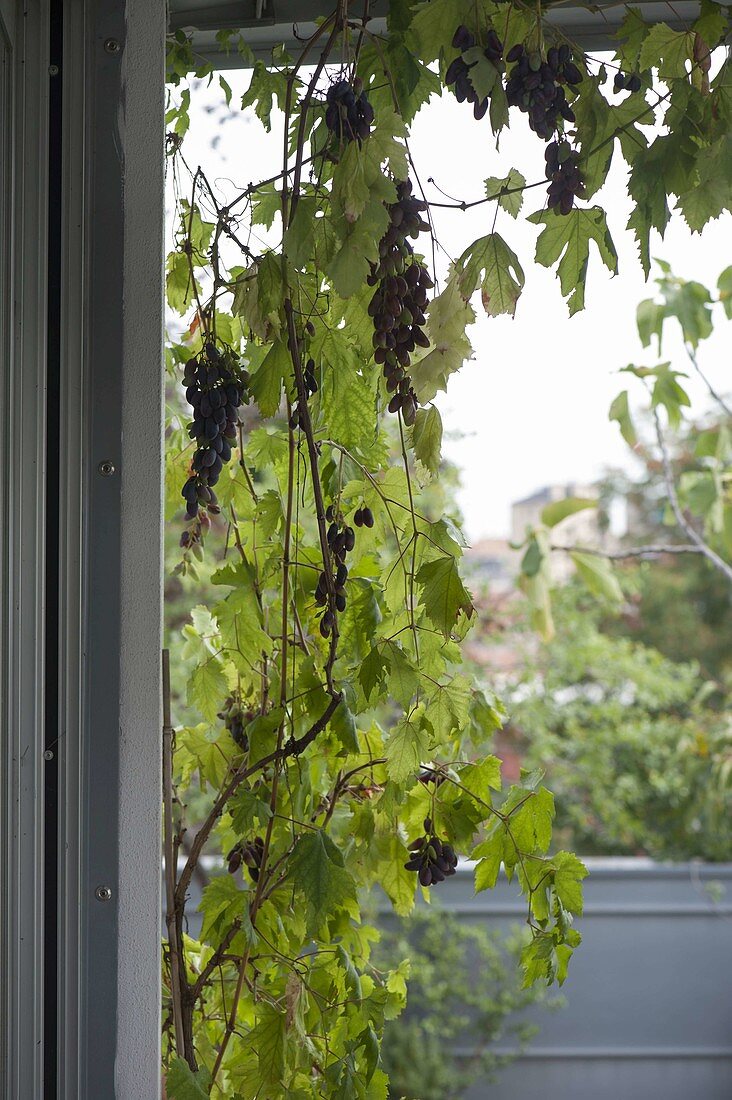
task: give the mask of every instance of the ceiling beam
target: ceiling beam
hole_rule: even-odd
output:
[[[170,29],[192,29],[196,50],[220,69],[243,67],[244,63],[237,53],[226,54],[216,42],[216,31],[223,29],[243,29],[251,47],[258,56],[267,56],[274,45],[283,44],[292,51],[315,30],[316,19],[331,10],[325,0],[235,0],[170,0]],[[597,0],[590,9],[560,0],[547,11],[546,20],[588,50],[610,50],[614,48],[614,34],[625,15],[626,6],[614,0]],[[697,16],[699,8],[698,0],[683,0],[673,3],[662,0],[646,0],[634,6],[648,22],[664,22],[676,29],[685,29]],[[373,0],[370,9],[372,15],[371,28],[375,33],[384,32],[389,0]],[[732,0],[720,0],[728,7]]]

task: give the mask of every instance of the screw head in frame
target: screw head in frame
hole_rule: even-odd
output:
[[[121,47],[118,40],[114,38],[107,38],[104,43],[104,48],[107,53],[112,54],[116,54],[120,52]]]
[[[105,477],[111,477],[115,472],[115,465],[109,460],[102,460],[98,466],[98,470],[101,475]]]
[[[112,899],[112,891],[110,887],[105,885],[99,885],[95,891],[95,896],[98,901],[106,902]]]
[[[57,76],[59,73],[59,66],[55,64],[51,64],[48,71],[50,76],[53,77]]]
[[[54,752],[50,749],[46,749],[43,753],[43,759],[46,761],[50,761],[54,759]]]

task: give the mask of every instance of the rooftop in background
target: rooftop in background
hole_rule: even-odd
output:
[[[282,43],[294,51],[316,30],[316,19],[332,10],[331,4],[321,0],[233,0],[170,0],[170,29],[195,28],[196,49],[218,68],[243,67],[244,63],[236,52],[226,54],[216,42],[216,32],[221,29],[247,29],[247,42],[259,55],[266,55],[274,45]],[[612,36],[626,14],[626,6],[613,0],[600,0],[590,8],[558,4],[547,12],[546,20],[587,49],[612,49],[614,44]],[[701,4],[684,0],[672,4],[662,0],[648,0],[633,6],[648,22],[664,22],[676,29],[685,29],[697,16]],[[387,0],[373,0],[370,6],[372,30],[377,34],[384,29],[388,6]],[[727,7],[732,0],[717,0]]]

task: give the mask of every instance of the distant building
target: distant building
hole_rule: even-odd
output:
[[[509,540],[504,538],[486,538],[480,540],[466,550],[464,558],[465,575],[469,585],[477,586],[483,583],[489,585],[492,593],[500,593],[513,590],[520,563],[520,554],[511,548]]]

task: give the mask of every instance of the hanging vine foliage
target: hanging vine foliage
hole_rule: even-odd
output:
[[[185,658],[195,664],[186,690],[201,723],[167,734],[166,809],[167,906],[165,1063],[167,1096],[385,1098],[388,1082],[378,1063],[381,1029],[404,1005],[406,968],[381,974],[368,963],[374,931],[361,921],[365,894],[378,885],[401,915],[453,873],[458,855],[474,859],[476,891],[494,887],[501,866],[525,896],[529,934],[522,959],[526,983],[563,981],[575,946],[585,867],[568,851],[549,855],[554,800],[536,773],[505,789],[499,760],[485,751],[504,716],[500,703],[460,671],[460,646],[475,612],[459,569],[465,543],[456,525],[429,504],[428,484],[439,474],[442,423],[433,400],[472,353],[467,329],[481,307],[491,316],[515,313],[527,276],[510,243],[512,219],[524,217],[539,227],[535,261],[556,271],[571,314],[584,307],[591,256],[615,273],[618,257],[597,194],[616,155],[628,162],[632,229],[647,273],[652,230],[663,233],[674,205],[694,232],[732,206],[732,90],[724,43],[729,15],[705,0],[698,20],[685,31],[645,23],[633,8],[624,16],[612,67],[587,56],[545,21],[543,10],[517,2],[393,1],[384,33],[372,32],[367,2],[361,16],[340,3],[293,58],[278,48],[269,63],[254,59],[242,35],[222,31],[218,41],[254,66],[243,102],[269,131],[275,104],[284,114],[282,166],[274,177],[229,195],[184,160],[191,75],[212,75],[181,31],[170,40],[169,150],[177,191],[175,246],[167,260],[167,302],[187,325],[185,337],[169,347],[169,366],[185,389],[191,417],[168,430],[169,519],[183,508],[179,573],[190,573],[217,556],[225,530],[226,558],[209,578],[220,595],[210,608],[196,608],[186,629]],[[445,87],[473,114],[479,139],[494,140],[521,113],[546,151],[544,177],[529,181],[514,165],[463,201],[428,201],[409,150],[409,128],[417,112]],[[454,260],[442,287],[434,284],[431,210],[485,205],[487,232]],[[186,901],[204,853],[214,850],[229,867],[204,888],[200,937],[187,935]],[[524,582],[541,626],[548,600],[546,557],[538,535],[524,555]],[[194,838],[187,838],[183,799],[194,772],[208,794]],[[607,587],[609,566],[598,560],[586,573],[595,588]],[[257,250],[252,227],[264,227],[279,243]]]

